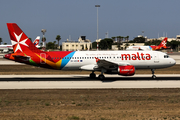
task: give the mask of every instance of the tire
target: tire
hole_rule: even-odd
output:
[[[105,76],[104,75],[100,75],[97,77],[101,80],[104,80],[105,78]]]
[[[92,73],[90,74],[90,78],[96,78],[96,74]]]
[[[156,79],[156,75],[152,75],[152,78],[155,79]]]

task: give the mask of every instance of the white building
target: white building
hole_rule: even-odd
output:
[[[90,45],[92,49],[92,44],[90,40],[86,39],[85,36],[80,36],[82,37],[79,37],[78,41],[74,42],[76,41],[69,41],[68,38],[66,42],[62,42],[62,51],[70,51],[85,50],[89,50],[90,49]]]
[[[127,43],[123,43],[121,46],[122,49],[125,50],[126,50],[127,47],[129,46],[144,46],[144,43],[128,43],[128,46],[127,45]],[[117,45],[112,45],[112,50],[118,50],[118,49]]]
[[[179,41],[180,41],[180,35],[176,35],[176,40]]]
[[[166,37],[160,37],[158,38],[147,38],[147,41],[157,40],[161,40],[161,41]],[[180,36],[179,34],[179,40],[176,38],[178,37],[174,38],[168,38],[167,41],[170,42],[173,40],[176,40],[180,41]],[[178,35],[177,34],[177,36],[178,36]]]
[[[98,42],[98,43],[103,39],[97,39],[96,42]]]

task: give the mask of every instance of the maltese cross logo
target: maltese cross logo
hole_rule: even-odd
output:
[[[16,48],[14,52],[17,52],[15,51],[20,50],[22,53],[21,45],[28,46],[25,42],[29,39],[27,38],[23,40],[21,40],[21,35],[22,37],[23,32],[18,36],[15,32],[14,34],[16,38],[17,41],[11,40],[12,46],[16,45]]]
[[[164,40],[162,43],[163,46],[166,46],[166,42]]]

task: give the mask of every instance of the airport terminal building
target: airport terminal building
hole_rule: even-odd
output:
[[[86,50],[90,50],[92,47],[92,42],[90,40],[86,39],[86,36],[82,36],[80,37],[79,37],[78,41],[69,41],[67,38],[67,41],[63,42],[62,43],[62,51],[71,51]]]

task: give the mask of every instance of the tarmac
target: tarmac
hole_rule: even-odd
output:
[[[180,74],[176,74],[160,75],[158,74],[156,79],[151,78],[151,74],[143,75],[145,74],[141,75],[135,75],[130,77],[126,77],[115,75],[105,75],[106,79],[102,81],[97,79],[91,79],[86,75],[1,75],[0,78],[0,89],[103,89],[130,88],[180,88]]]

